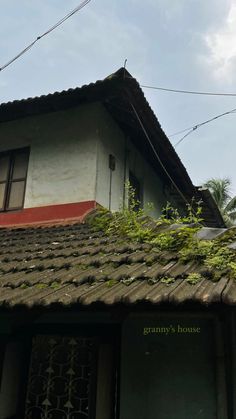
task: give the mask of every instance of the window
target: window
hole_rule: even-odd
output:
[[[79,419],[90,419],[94,418],[94,403],[93,399],[95,395],[94,387],[95,385],[95,343],[93,339],[89,338],[66,337],[64,336],[39,335],[34,338],[32,352],[26,404],[25,419],[34,419],[48,418],[59,419],[69,417]]]
[[[45,418],[58,419],[68,418],[73,419],[113,419],[117,417],[114,395],[116,387],[115,346],[112,338],[105,336],[96,337],[88,336],[64,335],[40,335],[33,336],[31,358],[28,375],[26,396],[23,418],[28,419],[41,419]]]
[[[29,155],[29,148],[24,148],[0,153],[0,211],[9,211],[23,208],[27,172]]]
[[[130,171],[129,172],[129,182],[131,187],[134,192],[134,199],[137,204],[136,203],[135,209],[138,210],[142,205],[142,195],[141,186],[139,181],[137,177]]]

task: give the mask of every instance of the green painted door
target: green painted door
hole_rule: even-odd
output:
[[[121,419],[216,419],[216,390],[215,367],[214,325],[212,320],[191,318],[159,317],[155,315],[130,317],[124,324],[122,339],[121,380]]]

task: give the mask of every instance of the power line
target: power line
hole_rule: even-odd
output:
[[[189,135],[200,127],[217,119],[224,116],[229,114],[234,113],[236,112],[236,108],[235,108],[231,110],[218,115],[201,123],[199,123],[191,127],[178,132],[171,135],[173,136],[183,132],[188,131],[182,138],[178,140],[174,147],[176,147]]]
[[[189,205],[189,203],[186,197],[185,196],[174,181],[172,177],[169,173],[158,154],[154,146],[153,145],[151,140],[142,122],[136,109],[131,101],[129,101],[129,102],[144,133],[156,157],[159,163],[176,190],[187,205]],[[205,224],[202,220],[201,224],[205,226]],[[194,215],[195,214],[196,216],[196,214],[193,208]]]
[[[131,101],[130,104],[142,129],[153,151],[159,163],[166,174],[177,191],[185,202],[188,203],[187,199],[186,198],[176,184],[169,173],[168,172],[160,158],[156,150],[153,145],[151,140],[137,112]]]
[[[84,0],[83,2],[70,12],[57,22],[45,32],[37,37],[36,39],[21,51],[14,57],[11,59],[1,67],[0,66],[0,71],[4,70],[4,69],[10,65],[24,54],[30,49],[33,47],[35,43],[47,35],[61,25],[68,19],[87,5],[91,0]]]
[[[199,95],[218,96],[226,96],[235,97],[236,95],[236,93],[224,93],[208,92],[196,91],[192,91],[176,89],[165,88],[161,87],[146,85],[139,85],[144,88],[157,90],[170,92],[175,93],[190,94]]]
[[[197,125],[194,125],[194,126],[181,130],[174,133],[170,135],[168,135],[168,137],[172,137],[180,134],[190,130]]]
[[[148,85],[142,84],[140,84],[140,87],[144,88],[157,90],[170,92],[175,93],[189,94],[198,95],[218,96],[224,96],[235,97],[236,95],[236,93],[232,93],[214,92],[196,91],[192,90],[174,89],[157,86]],[[131,76],[127,76],[127,78],[133,79],[133,77]]]

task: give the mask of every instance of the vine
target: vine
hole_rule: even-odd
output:
[[[149,205],[146,209],[142,209],[136,200],[134,190],[127,183],[126,186],[129,204],[119,211],[112,213],[106,209],[101,208],[95,216],[91,218],[90,223],[95,230],[105,232],[105,234],[153,245],[153,249],[160,253],[160,262],[161,260],[161,252],[166,251],[175,252],[177,259],[184,264],[194,261],[200,266],[200,272],[192,272],[186,276],[186,281],[191,284],[196,284],[204,278],[210,279],[216,281],[226,274],[231,278],[236,279],[236,252],[229,248],[227,245],[236,239],[236,232],[233,228],[230,234],[229,229],[221,238],[212,240],[199,240],[196,233],[202,226],[201,209],[200,205],[193,202],[187,205],[185,216],[180,216],[178,210],[171,207],[169,203],[162,211],[160,218],[156,220],[150,217],[149,213],[153,206]],[[170,284],[176,279],[164,276],[160,279],[162,283]],[[146,263],[151,265],[151,261]]]

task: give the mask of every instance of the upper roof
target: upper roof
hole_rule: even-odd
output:
[[[207,225],[211,227],[224,227],[224,223],[221,215],[214,201],[210,196],[206,197],[204,193],[194,186],[185,168],[167,137],[161,127],[155,115],[149,105],[138,83],[125,68],[121,68],[113,74],[102,80],[77,88],[33,98],[24,99],[6,103],[0,104],[0,123],[35,115],[69,109],[80,105],[97,101],[101,102],[106,108],[119,125],[127,134],[137,147],[146,157],[157,173],[163,177],[172,190],[173,197],[178,204],[183,204],[183,199],[169,178],[173,179],[175,184],[187,201],[191,201],[194,196],[197,200],[202,200],[203,217]],[[166,170],[163,170],[163,165]]]
[[[142,243],[117,235],[108,236],[101,230],[95,230],[88,222],[63,225],[17,228],[0,228],[0,307],[4,308],[25,306],[29,308],[36,307],[59,308],[85,306],[100,303],[107,306],[122,304],[132,306],[139,302],[155,305],[165,304],[178,305],[191,302],[207,305],[215,303],[236,305],[236,281],[232,275],[235,271],[236,263],[232,262],[236,256],[236,229],[220,229],[202,228],[197,232],[198,240],[205,246],[213,240],[218,250],[218,255],[230,254],[232,270],[219,268],[219,256],[213,261],[215,268],[214,277],[211,278],[210,271],[203,262],[201,244],[198,252],[194,251],[194,257],[182,259],[179,250],[161,250],[156,243]],[[165,227],[165,231],[179,232],[180,225]],[[164,228],[161,224],[155,231],[156,237],[160,238]]]

